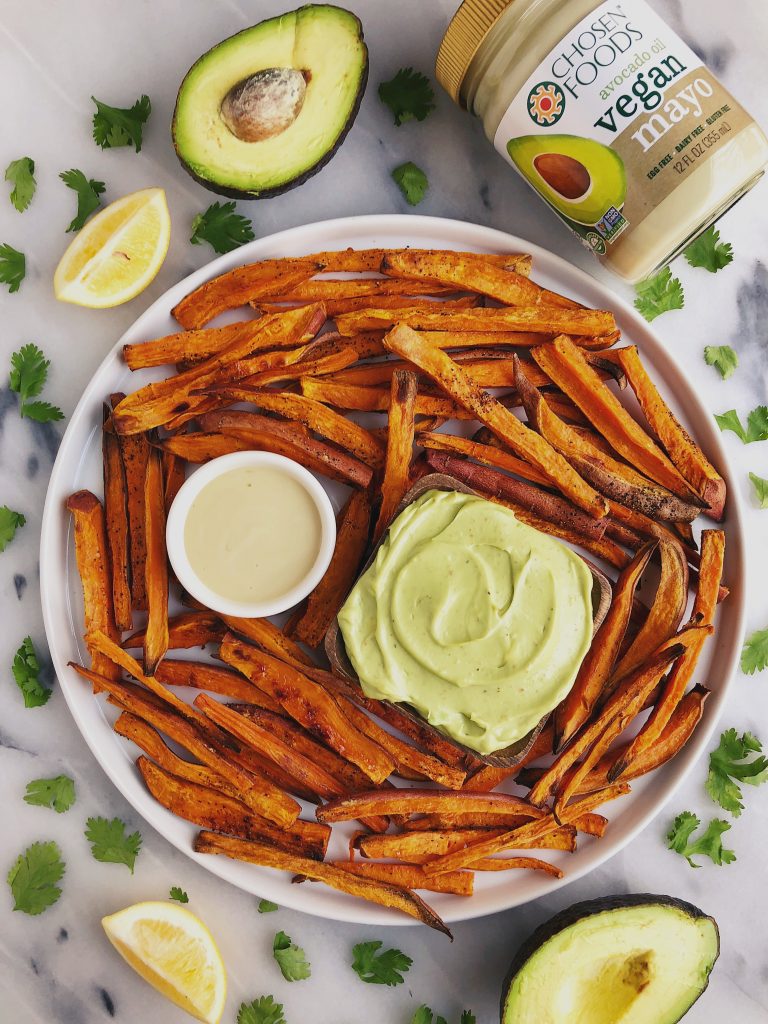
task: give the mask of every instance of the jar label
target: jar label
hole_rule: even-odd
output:
[[[741,130],[754,122],[696,55],[643,0],[608,0],[575,26],[539,66],[505,112],[494,138],[495,147],[531,184],[584,243],[600,256],[627,240],[654,208]]]

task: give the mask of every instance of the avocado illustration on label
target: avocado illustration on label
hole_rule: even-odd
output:
[[[579,224],[597,225],[611,209],[620,210],[626,199],[626,175],[623,162],[614,150],[596,141],[578,136],[561,134],[518,136],[507,143],[508,153],[520,172],[562,216]]]

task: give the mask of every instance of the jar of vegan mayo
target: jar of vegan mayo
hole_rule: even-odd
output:
[[[758,182],[768,162],[768,138],[687,44],[642,0],[464,0],[447,30],[437,56],[436,77],[457,103],[480,117],[491,142],[605,265],[630,282],[643,280],[666,264]]]

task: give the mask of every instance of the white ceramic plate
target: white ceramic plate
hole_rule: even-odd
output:
[[[409,918],[316,884],[292,885],[289,875],[219,857],[193,854],[192,840],[197,828],[169,813],[149,796],[134,766],[135,748],[110,731],[114,710],[91,694],[90,687],[67,666],[68,661],[82,659],[82,596],[75,565],[69,517],[64,510],[66,495],[84,486],[102,494],[100,444],[102,400],[112,391],[132,391],[152,377],[147,370],[132,375],[120,358],[121,345],[171,333],[178,329],[169,312],[183,296],[209,278],[244,263],[268,257],[299,256],[325,249],[405,246],[533,253],[535,280],[594,307],[615,310],[625,342],[637,343],[645,362],[672,407],[726,477],[729,490],[725,576],[732,593],[719,612],[717,642],[709,644],[697,675],[714,690],[706,705],[703,721],[682,753],[663,768],[633,785],[633,793],[609,806],[610,825],[603,840],[580,837],[578,852],[549,855],[566,873],[562,883],[538,872],[477,873],[474,897],[425,894],[447,923],[478,917],[524,904],[586,874],[623,848],[657,814],[708,744],[726,695],[744,635],[744,555],[739,497],[714,421],[690,387],[683,372],[640,317],[600,283],[553,254],[505,233],[463,222],[416,216],[376,215],[335,220],[289,230],[256,241],[219,258],[175,286],[149,308],[115,346],[94,375],[71,418],[53,470],[43,518],[41,545],[41,588],[45,626],[58,679],[76,723],[104,771],[136,810],[170,842],[214,873],[246,891],[325,918],[382,925],[415,923]],[[329,855],[344,857],[342,836],[335,836]]]

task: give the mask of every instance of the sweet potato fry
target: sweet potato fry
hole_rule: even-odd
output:
[[[552,341],[555,335],[550,333],[531,331],[510,331],[490,329],[448,330],[429,330],[423,331],[435,347],[447,350],[458,350],[480,346],[497,346],[507,348],[526,348]],[[604,352],[619,340],[621,334],[618,330],[604,335],[594,336],[570,335],[572,342],[586,351],[595,351]],[[382,338],[385,330],[370,333],[378,333]]]
[[[269,336],[262,333],[259,319],[233,323],[219,328],[208,328],[181,332],[144,342],[123,345],[123,358],[130,369],[137,370],[141,368],[184,363],[191,364],[203,361],[226,348],[234,341],[243,337],[250,331],[254,341],[253,353],[263,347]]]
[[[686,607],[688,592],[688,571],[687,562],[679,544],[665,539],[659,539],[657,548],[661,563],[659,584],[648,616],[628,649],[621,657],[613,672],[613,679],[618,680],[635,668],[663,642],[672,637],[679,626]]]
[[[254,347],[253,331],[249,329],[240,333],[228,346],[185,372],[158,382],[147,384],[118,403],[113,412],[113,423],[118,434],[135,434],[164,424],[189,411],[202,400],[194,395],[213,383],[232,382],[252,375],[261,369],[299,360],[306,348],[289,348],[285,351],[266,351],[254,356],[249,356]],[[285,347],[290,340],[296,345],[307,333],[312,334],[321,327],[325,317],[323,305],[313,305],[263,317],[259,321],[259,340],[269,349],[282,342]]]
[[[492,858],[488,857],[475,862],[470,865],[471,870],[486,871],[500,871],[520,869],[540,870],[558,879],[564,877],[563,871],[555,865],[536,858],[524,857]],[[436,875],[434,879],[440,879],[443,875]]]
[[[373,308],[336,317],[337,330],[343,335],[355,334],[362,330],[390,329],[397,324],[406,325],[413,329],[423,331],[469,331],[540,332],[548,334],[571,334],[584,336],[612,334],[616,329],[615,317],[610,312],[579,309],[566,309],[541,306],[482,308],[456,312],[447,312],[404,309],[391,311]]]
[[[291,828],[284,830],[277,828],[265,819],[253,814],[247,806],[234,797],[192,781],[177,777],[144,756],[140,756],[135,763],[150,793],[163,806],[174,814],[203,828],[209,828],[241,838],[266,842],[280,849],[319,860],[323,859],[331,829],[307,841],[296,826],[306,824],[298,820]]]
[[[189,649],[220,641],[227,631],[215,613],[195,610],[178,614],[168,619],[168,649]],[[121,645],[126,649],[144,649],[146,634],[145,630],[140,630],[128,637]]]
[[[386,458],[381,487],[381,503],[373,537],[374,544],[380,538],[388,526],[408,487],[415,429],[415,407],[417,392],[417,378],[415,373],[404,370],[396,370],[392,377],[389,411]]]
[[[617,659],[627,629],[635,591],[657,544],[651,542],[641,549],[626,568],[621,573],[614,587],[611,605],[582,663],[572,688],[554,713],[554,750],[558,753],[586,721],[597,703]]]
[[[227,855],[232,858],[291,872],[297,875],[323,882],[333,888],[403,912],[444,933],[450,937],[450,933],[438,916],[411,890],[390,884],[356,876],[330,863],[316,861],[280,851],[266,844],[238,839],[203,830],[196,839],[194,846],[196,852]]]
[[[228,628],[279,659],[302,669],[314,666],[313,660],[289,637],[268,619],[260,618],[245,618],[225,615],[221,617]]]
[[[324,301],[328,317],[334,319],[338,316],[369,308],[373,301],[378,309],[396,310],[402,308],[432,310],[439,301],[439,308],[443,311],[459,311],[477,307],[480,303],[480,296],[463,296],[456,298],[443,299],[418,297],[411,295],[400,296],[394,295],[380,295],[343,298],[332,298]],[[257,307],[265,313],[279,311],[286,308],[297,308],[292,303],[289,307],[276,302],[259,302]]]
[[[186,470],[183,459],[169,451],[163,451],[161,460],[164,494],[164,509],[166,518],[175,498],[186,479]]]
[[[276,713],[280,713],[280,706],[271,698],[245,679],[239,674],[210,663],[165,658],[158,667],[155,678],[166,685],[177,686],[186,686],[200,690],[205,690]]]
[[[519,456],[527,460],[552,479],[563,493],[595,518],[603,517],[607,510],[604,501],[543,438],[527,428],[488,393],[476,387],[459,366],[444,353],[434,348],[421,336],[406,326],[399,325],[385,337],[385,345],[391,350],[415,363],[453,398],[472,412],[513,450]]]
[[[133,608],[146,611],[147,605],[144,572],[146,556],[145,516],[144,509],[144,486],[150,449],[148,436],[142,432],[128,436],[117,435],[118,445],[124,469],[126,492],[130,562],[131,597]],[[126,397],[121,394],[112,394],[111,399],[113,410]]]
[[[579,308],[578,303],[540,287],[526,277],[508,269],[498,267],[486,261],[482,255],[472,256],[450,252],[438,253],[422,250],[405,250],[387,255],[383,258],[380,268],[383,273],[399,278],[408,278],[427,282],[436,281],[463,291],[477,291],[506,305],[521,306],[534,306],[539,305],[566,308]]]
[[[654,744],[668,724],[692,677],[706,639],[706,635],[700,635],[696,642],[689,647],[674,666],[648,719],[626,751],[618,756],[611,772],[611,780],[618,778],[636,761],[640,754]],[[712,625],[717,604],[724,559],[725,534],[718,530],[704,530],[701,537],[702,551],[701,569],[693,609],[693,619],[704,625]]]
[[[396,767],[394,759],[348,723],[333,697],[295,668],[231,637],[226,637],[221,646],[220,655],[224,661],[239,670],[257,686],[275,699],[291,717],[315,736],[363,770],[375,784],[384,781]]]
[[[590,421],[618,453],[643,473],[687,502],[697,503],[697,496],[670,460],[620,403],[611,390],[605,386],[594,369],[586,360],[581,350],[562,334],[550,344],[533,348],[532,354],[537,363],[576,404]]]
[[[240,767],[228,755],[229,751],[211,735],[201,731],[194,722],[170,709],[158,705],[157,700],[135,685],[111,680],[71,663],[76,672],[96,682],[120,703],[122,708],[141,718],[195,756],[200,762],[219,774],[233,789],[241,800],[252,810],[281,827],[289,827],[298,817],[300,807],[298,803],[267,779]]]
[[[205,432],[215,431],[235,438],[246,443],[253,449],[270,451],[287,456],[312,470],[332,479],[358,487],[367,487],[372,478],[372,468],[350,455],[311,437],[301,424],[290,425],[283,422],[244,411],[206,413],[199,420]]]
[[[297,394],[254,388],[244,384],[234,388],[226,388],[226,394],[232,401],[249,402],[260,408],[301,424],[347,451],[368,465],[377,468],[383,464],[385,447],[372,433],[353,421],[337,413],[321,403]]]
[[[471,290],[451,287],[432,281],[397,280],[389,278],[363,278],[341,279],[324,276],[314,278],[284,291],[272,293],[264,298],[272,302],[321,301],[325,304],[328,300],[340,299],[369,298],[368,306],[375,305],[380,297],[398,297],[452,294],[461,290]]]
[[[296,380],[305,375],[313,375],[320,376],[342,370],[356,362],[359,358],[356,349],[351,346],[341,348],[334,352],[313,356],[313,345],[308,345],[299,360],[263,369],[254,374],[244,377],[243,382],[251,387],[264,387],[271,384]]]
[[[416,443],[427,449],[465,455],[479,462],[497,467],[520,476],[524,479],[548,487],[552,485],[549,477],[523,460],[497,447],[480,443],[462,436],[423,430],[419,430],[416,435]]]
[[[620,570],[629,562],[629,556],[613,541],[604,536],[595,538],[544,518],[520,504],[501,497],[492,491],[486,493],[482,491],[481,484],[484,477],[477,471],[483,468],[441,452],[427,452],[427,462],[435,471],[451,474],[476,489],[489,499],[511,509],[519,520],[541,531],[581,547]]]
[[[507,779],[517,775],[527,765],[546,755],[551,754],[553,750],[554,728],[551,719],[539,733],[529,751],[517,764],[510,768],[501,768],[490,765],[485,766],[468,778],[462,789],[478,792],[490,792]]]
[[[649,425],[673,463],[707,506],[708,513],[718,520],[723,519],[726,496],[726,485],[724,480],[677,420],[667,405],[642,364],[636,347],[630,346],[617,351],[617,356]]]
[[[120,637],[115,621],[111,578],[109,570],[109,557],[104,510],[99,500],[90,491],[82,490],[73,494],[67,499],[66,506],[73,516],[75,552],[77,565],[83,590],[85,632],[87,637],[100,629],[114,641]],[[119,671],[112,661],[88,642],[88,647],[94,672],[114,678],[119,677]]]
[[[114,433],[108,429],[104,429],[102,436],[105,529],[109,559],[115,626],[120,631],[132,629],[132,618],[130,580],[130,554],[126,478],[118,441]],[[110,413],[110,406],[104,405],[105,423]]]
[[[204,283],[180,301],[172,311],[172,315],[187,330],[200,328],[225,310],[244,305],[266,294],[288,290],[298,285],[323,268],[322,264],[312,260],[286,259],[274,259],[240,267]]]
[[[368,387],[337,383],[331,378],[319,379],[311,377],[303,377],[300,383],[302,394],[306,397],[343,409],[373,412],[386,412],[389,408],[391,393],[390,387],[385,385]],[[475,418],[472,414],[447,397],[420,392],[415,399],[414,409],[416,415],[437,416],[444,418],[466,419]]]
[[[367,861],[334,861],[334,866],[355,875],[410,888],[440,892],[463,896],[471,896],[473,892],[473,875],[469,872],[455,872],[432,877],[428,877],[421,866],[401,863],[379,863]]]
[[[509,813],[494,812],[476,813],[440,813],[426,814],[404,820],[401,825],[402,833],[445,831],[453,829],[487,828],[501,828],[508,829],[523,824],[531,819],[525,815]]]
[[[308,598],[305,609],[294,625],[292,635],[314,649],[320,645],[331,623],[340,609],[356,578],[368,540],[371,518],[371,498],[368,490],[357,490],[351,495],[339,516],[334,553],[330,565],[323,578]]]
[[[495,469],[462,461],[462,479],[482,492],[513,503],[555,524],[561,524],[569,530],[598,541],[605,534],[607,523],[605,519],[595,519],[559,496],[529,483],[514,478]],[[437,452],[429,452],[428,463],[441,471],[452,472],[457,461],[454,457]],[[503,457],[504,453],[490,447],[477,445],[475,451],[479,460],[492,466],[497,464],[496,453]]]
[[[328,823],[355,819],[368,814],[470,814],[499,813],[519,815],[528,818],[540,818],[544,816],[542,811],[519,797],[500,793],[473,793],[469,791],[454,793],[447,791],[409,788],[396,790],[375,790],[343,796],[327,803],[316,811],[317,820]]]
[[[190,434],[181,434],[169,437],[157,443],[158,447],[164,452],[174,456],[184,461],[196,464],[205,462],[223,455],[238,451],[249,450],[249,444],[247,440],[213,432],[202,432]]]
[[[165,514],[164,487],[160,451],[152,449],[149,456],[145,481],[145,532],[147,544],[147,558],[145,564],[145,587],[147,595],[148,615],[144,643],[144,664],[146,674],[151,676],[167,651],[169,643],[168,604],[168,564],[165,543]]]
[[[382,835],[363,835],[358,838],[355,845],[363,857],[372,859],[389,858],[425,865],[440,857],[459,852],[479,842],[496,841],[511,832],[501,828],[469,828]],[[520,840],[521,846],[508,848],[557,849],[572,852],[576,849],[576,830],[571,826],[559,826],[553,820],[549,830],[533,836],[525,834]],[[463,867],[475,862],[467,860]],[[540,821],[548,823],[549,817]]]
[[[378,271],[382,262],[385,257],[413,250],[407,249],[377,248],[357,250],[350,248],[344,250],[323,252],[310,255],[306,259],[323,264],[324,272],[364,272]],[[433,255],[447,253],[452,255],[480,257],[485,261],[497,266],[504,267],[525,275],[530,273],[533,258],[528,254],[506,253],[481,254],[458,252],[451,250],[418,250]]]

